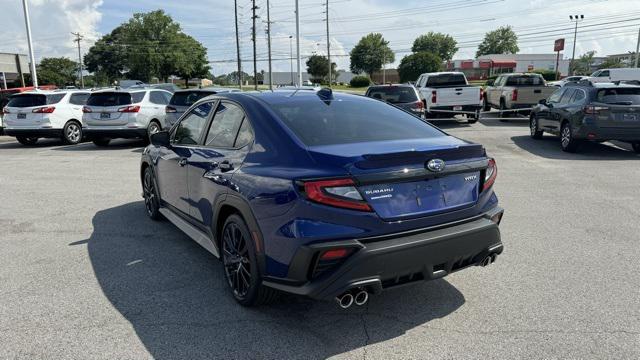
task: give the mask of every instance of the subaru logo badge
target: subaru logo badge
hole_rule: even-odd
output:
[[[444,160],[440,159],[432,159],[428,161],[426,165],[427,169],[433,172],[440,172],[444,170],[445,168],[445,164]]]

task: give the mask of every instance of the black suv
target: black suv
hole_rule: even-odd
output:
[[[541,100],[539,104],[533,108],[530,118],[530,126],[531,138],[540,139],[545,131],[560,136],[562,150],[569,152],[575,152],[583,141],[595,141],[599,142],[614,140],[629,142],[632,146],[635,152],[640,153],[640,86],[626,83],[592,83],[586,79],[577,83],[569,83],[556,91],[547,99]]]
[[[390,84],[388,85],[374,85],[369,87],[366,92],[365,96],[384,101],[392,104],[419,117],[424,117],[424,103],[417,89],[412,84]]]

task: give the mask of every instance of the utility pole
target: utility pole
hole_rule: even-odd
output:
[[[257,90],[258,88],[257,71],[257,67],[256,40],[256,18],[257,20],[256,9],[259,8],[255,5],[256,1],[252,0],[252,5],[253,3],[252,10],[253,13],[252,18],[253,23],[252,32],[253,50],[254,84],[254,89]]]
[[[290,69],[291,81],[291,85],[294,86],[294,81],[293,58],[293,53],[292,40],[293,36],[291,35],[289,36],[290,42]]]
[[[77,43],[78,51],[78,75],[80,82],[81,88],[84,88],[84,80],[82,71],[83,67],[82,64],[81,51],[81,47],[80,42],[83,38],[79,32],[77,33],[72,33],[74,32],[70,33],[75,36],[77,38],[73,41]]]
[[[300,48],[300,24],[299,17],[300,19],[299,12],[299,0],[295,0],[296,25],[296,38],[297,60],[297,85],[302,87],[301,59]]]
[[[269,90],[273,90],[272,64],[271,39],[271,32],[270,9],[270,4],[269,0],[267,0],[267,31],[268,39],[267,37],[268,43],[268,60],[269,82]]]
[[[329,88],[333,87],[332,86],[332,65],[330,51],[330,40],[329,19],[329,0],[326,0],[326,21],[327,43],[327,50],[328,64],[329,84]]]
[[[382,79],[382,83],[383,85],[386,84],[386,54],[383,50],[383,60]]]
[[[27,0],[23,0],[23,6],[27,36],[29,53],[30,57],[30,66],[33,86],[37,88],[38,85],[35,60],[32,42],[31,31],[31,27],[30,23],[28,7]]]
[[[640,67],[639,66],[640,50],[640,28],[639,28],[637,44],[636,49],[635,67],[636,68]]]
[[[584,19],[584,15],[570,15],[570,21],[575,22],[574,38],[572,58],[570,64],[569,75],[573,75],[574,71],[575,50],[576,46],[577,30],[578,26],[578,22],[582,21]]]
[[[237,59],[237,63],[238,71],[237,69],[238,85],[240,90],[242,90],[242,80],[243,82],[242,76],[241,63],[240,44],[239,40],[238,21],[238,15],[237,0],[234,0],[235,18],[235,27],[236,37]]]

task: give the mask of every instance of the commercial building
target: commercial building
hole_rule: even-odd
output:
[[[498,74],[516,72],[525,72],[537,69],[541,69],[554,71],[556,64],[556,53],[550,54],[493,54],[480,56],[476,59],[447,61],[446,66],[447,70],[464,72],[469,80],[483,80]],[[564,58],[561,52],[558,64],[558,70],[563,77],[568,75],[570,60]]]
[[[24,80],[24,74],[30,74],[29,62],[27,56],[22,54],[6,53],[0,53],[0,87],[5,90],[8,86],[7,83],[10,84],[19,79],[22,87],[26,86]]]

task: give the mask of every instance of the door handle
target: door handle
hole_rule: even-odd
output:
[[[178,163],[179,166],[184,167],[187,163],[187,159],[185,158],[181,158]]]
[[[227,160],[220,162],[218,166],[221,172],[226,172],[232,170],[233,170],[233,164]]]

